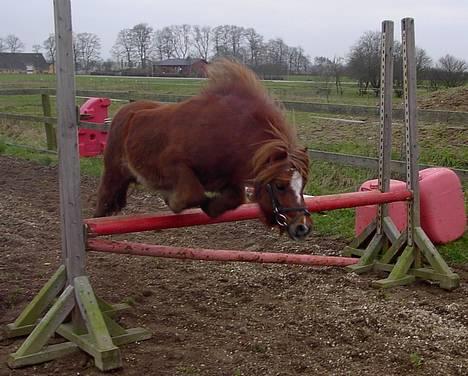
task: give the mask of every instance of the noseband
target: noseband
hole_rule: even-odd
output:
[[[279,202],[276,195],[277,189],[269,183],[265,185],[271,199],[273,214],[274,214],[276,223],[281,227],[288,227],[287,218],[283,213],[294,212],[303,212],[305,216],[310,216],[310,212],[308,211],[306,207],[282,207]]]

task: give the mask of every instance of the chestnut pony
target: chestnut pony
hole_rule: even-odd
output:
[[[104,171],[99,188],[95,217],[107,216],[119,212],[126,204],[127,189],[130,183],[138,182],[161,193],[166,203],[173,212],[178,213],[185,209],[199,206],[209,217],[216,217],[228,210],[234,209],[245,202],[245,185],[252,181],[254,186],[254,199],[260,207],[262,221],[270,226],[278,226],[296,240],[303,239],[311,230],[310,214],[304,206],[303,191],[308,175],[308,156],[306,150],[298,145],[295,128],[286,121],[283,111],[276,102],[272,100],[254,73],[241,64],[223,59],[210,64],[208,71],[208,81],[201,93],[183,102],[174,104],[163,104],[147,101],[138,101],[123,106],[113,119],[104,156]]]

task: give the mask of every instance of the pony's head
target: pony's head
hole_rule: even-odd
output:
[[[242,99],[244,116],[252,131],[251,136],[253,140],[251,145],[253,152],[251,171],[254,178],[254,199],[259,205],[262,213],[261,220],[270,226],[278,226],[282,231],[286,230],[291,238],[297,240],[303,239],[310,233],[312,224],[309,213],[305,207],[303,195],[303,191],[308,177],[308,153],[298,145],[296,129],[293,125],[287,122],[283,110],[279,104],[272,99],[253,71],[238,63],[224,59],[220,59],[208,67],[208,84],[202,93],[211,95],[236,97]]]
[[[279,227],[281,231],[286,231],[293,240],[302,240],[311,232],[312,222],[304,201],[303,192],[308,177],[309,161],[306,149],[295,147],[285,142],[284,137],[280,137],[266,142],[259,148],[254,157],[255,186],[254,193],[255,200],[258,204],[262,213],[261,219],[268,225]]]

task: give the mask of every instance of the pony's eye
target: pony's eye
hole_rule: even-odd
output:
[[[275,187],[278,191],[282,192],[286,190],[286,185],[278,183],[276,185],[275,183]]]

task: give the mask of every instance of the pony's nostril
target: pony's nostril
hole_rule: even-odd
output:
[[[309,227],[303,224],[299,224],[296,228],[296,236],[300,237],[306,235],[310,231]]]

